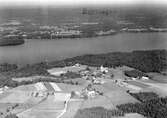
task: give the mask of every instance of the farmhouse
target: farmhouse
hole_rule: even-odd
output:
[[[143,80],[149,80],[149,77],[143,76],[140,78]]]
[[[108,72],[108,68],[101,66],[100,69],[101,72],[103,72],[107,73]]]

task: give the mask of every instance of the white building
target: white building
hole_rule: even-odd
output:
[[[149,77],[144,76],[143,75],[141,79],[144,80],[149,80]]]
[[[88,97],[94,98],[96,96],[96,92],[94,91],[88,91],[87,93]]]
[[[62,70],[58,69],[51,69],[47,71],[52,75],[59,76],[62,74],[65,74],[67,71]]]
[[[105,82],[100,79],[96,79],[92,82],[95,84],[105,84],[103,83]]]
[[[107,73],[108,72],[108,68],[101,66],[100,69],[101,72],[103,72]]]

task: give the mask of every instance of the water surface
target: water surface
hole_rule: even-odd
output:
[[[102,37],[87,38],[81,39],[72,39],[50,40],[28,40],[22,45],[16,46],[12,46],[0,47],[0,63],[5,63],[3,62],[11,63],[15,63],[23,65],[28,63],[30,64],[39,62],[44,61],[54,61],[54,60],[67,58],[85,54],[94,54],[111,52],[116,51],[122,51],[122,52],[135,50],[139,50],[160,49],[167,49],[167,33],[120,33],[115,35]]]

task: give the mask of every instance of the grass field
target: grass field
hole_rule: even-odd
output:
[[[112,104],[116,106],[117,105],[127,103],[131,103],[138,102],[138,101],[127,93],[126,92],[126,88],[122,87],[120,87],[111,81],[106,82],[105,84],[101,85],[97,85],[93,86],[95,89],[101,92],[103,92],[104,97],[105,95],[110,101],[111,99]]]
[[[149,85],[136,81],[127,81],[127,83],[137,86],[143,89],[146,88],[150,87],[149,86]]]
[[[74,117],[76,113],[80,108],[82,104],[83,101],[81,100],[77,100],[76,102],[74,98],[74,101],[69,101],[66,113],[61,117],[64,118],[74,118]]]
[[[121,117],[116,117],[119,118],[145,118],[145,117],[137,113],[127,113],[129,114],[125,114],[125,116]]]
[[[18,117],[23,118],[48,118],[46,117],[50,118],[54,118],[59,115],[61,111],[64,107],[64,103],[63,101],[59,101],[55,102],[54,100],[55,100],[54,96],[49,96],[46,100],[39,104],[35,106],[30,109],[18,114],[17,113]]]
[[[103,107],[107,109],[116,109],[116,108],[112,102],[111,100],[104,96],[98,96],[95,98],[89,99],[84,101],[82,105],[81,109],[87,108],[98,107]]]
[[[61,91],[61,90],[57,84],[52,82],[49,82],[49,84],[51,87],[51,89],[52,87],[54,91]]]
[[[2,93],[4,94],[0,94],[0,102],[1,100],[2,99],[10,95],[12,92],[7,91],[7,92]]]
[[[23,103],[27,101],[27,100],[31,97],[27,95],[27,93],[19,91],[15,91],[17,92],[14,92],[9,95],[5,97],[0,100],[0,103]]]
[[[163,75],[158,73],[148,73],[148,75],[152,77],[151,79],[157,82],[162,83],[167,83],[167,75]]]
[[[105,96],[106,96],[111,100],[114,105],[118,105],[128,103],[133,103],[138,102],[138,101],[127,93],[123,91],[112,91],[105,94]]]
[[[16,115],[20,118],[56,118],[56,115],[57,117],[60,113],[61,112],[52,111],[48,112],[50,111],[39,111],[34,109],[31,109],[27,110],[19,114]]]
[[[33,85],[35,84],[31,84],[29,85],[22,85],[12,89],[11,91],[15,92],[16,91],[33,91],[37,90],[35,86]]]
[[[84,87],[85,86],[79,85],[74,85],[61,83],[57,83],[57,84],[63,92],[67,92],[76,91],[81,91]]]

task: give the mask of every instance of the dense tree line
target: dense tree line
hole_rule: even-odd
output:
[[[147,100],[147,101],[140,103],[132,103],[124,104],[117,106],[117,108],[125,113],[138,113],[143,115],[149,118],[166,118],[167,114],[167,98],[157,98],[155,99]]]
[[[115,52],[106,54],[88,55],[80,56],[64,60],[65,63],[71,62],[75,63],[79,63],[84,64],[91,66],[98,66],[103,65],[107,67],[114,67],[121,66],[125,65],[136,69],[145,72],[160,72],[167,69],[167,51],[165,50],[151,50],[147,51],[142,51],[124,52]]]
[[[130,103],[119,105],[118,104],[117,108],[125,113],[138,113],[143,115],[147,117],[148,118],[166,118],[167,116],[167,96],[166,98],[162,98],[157,95],[156,93],[150,92],[143,92],[139,93],[132,93],[130,94],[141,102],[139,103]]]

